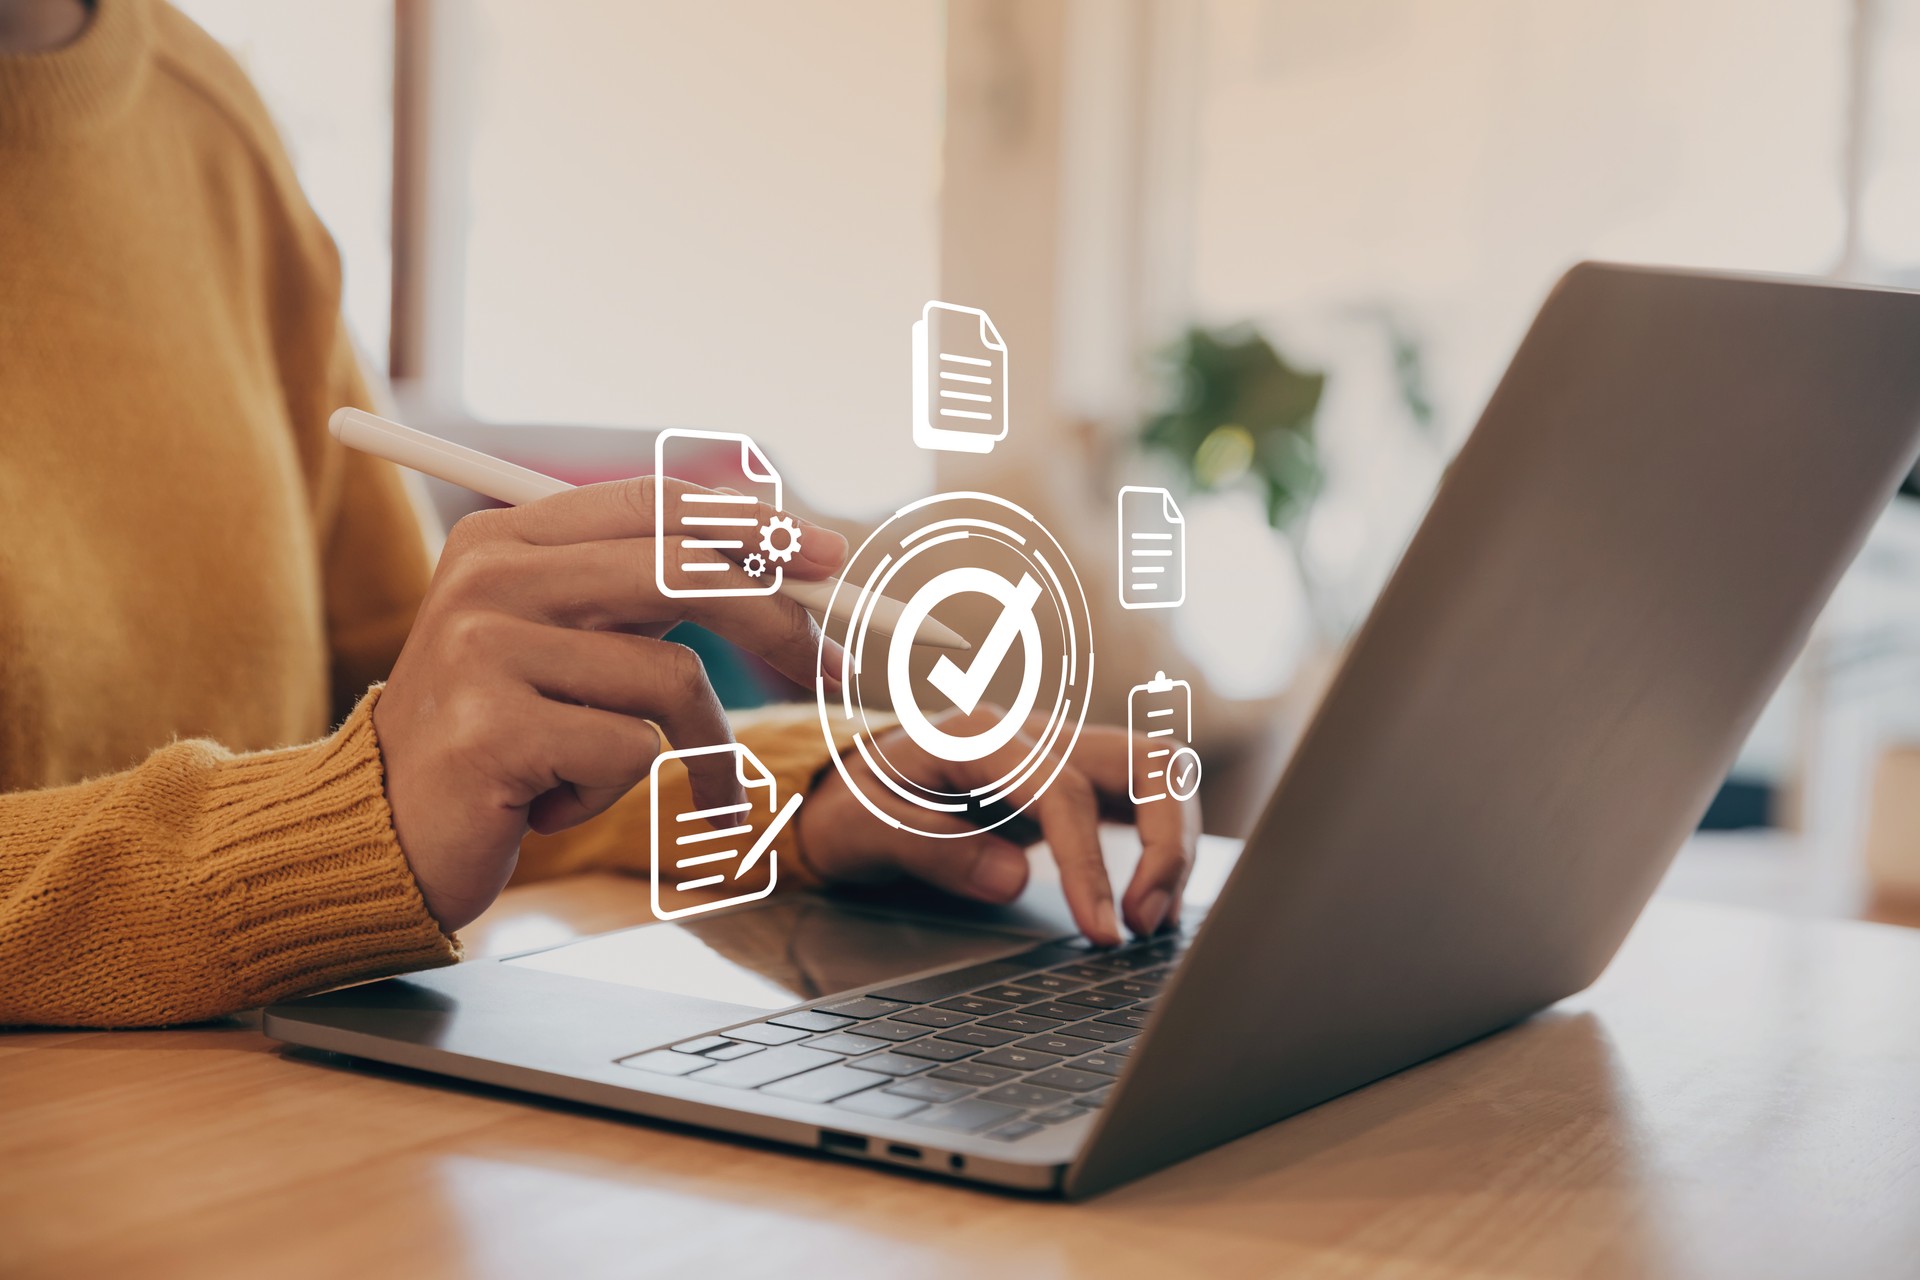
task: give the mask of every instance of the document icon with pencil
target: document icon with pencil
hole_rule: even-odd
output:
[[[1185,595],[1185,521],[1169,490],[1158,487],[1126,486],[1119,490],[1118,513],[1119,599],[1125,609],[1173,608],[1182,603]]]
[[[1007,346],[985,311],[936,301],[925,304],[922,317],[913,325],[913,437],[916,444],[925,449],[985,454],[1007,435]]]
[[[705,598],[771,595],[782,586],[782,564],[796,552],[798,534],[792,521],[778,514],[763,526],[755,513],[757,503],[782,510],[782,481],[753,439],[743,434],[672,429],[660,432],[655,441],[655,538],[656,582],[663,595],[673,598]],[[682,492],[665,485],[665,479],[696,469],[707,488],[733,488],[738,493]],[[672,530],[684,530],[684,537],[677,543],[667,541]],[[720,475],[711,464],[717,453],[721,458]],[[736,560],[750,582],[742,586]]]
[[[663,752],[654,760],[650,776],[653,849],[651,864],[652,907],[657,919],[673,919],[768,897],[777,883],[777,851],[774,847],[803,801],[798,793],[779,806],[775,777],[748,747],[735,743]],[[695,807],[676,812],[672,800],[663,810],[661,772],[668,762],[729,753],[746,797],[741,803],[706,809]]]

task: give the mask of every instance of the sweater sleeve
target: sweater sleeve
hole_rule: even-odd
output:
[[[166,1024],[197,1020],[375,976],[448,963],[459,954],[428,913],[394,834],[371,717],[375,689],[331,737],[305,746],[238,756],[205,741],[176,741],[131,769],[66,787],[0,795],[0,1023],[110,1027]]]
[[[340,406],[378,409],[343,324],[335,325],[324,394],[296,420],[315,438],[316,514],[322,559],[332,694],[335,718],[343,717],[371,684],[386,679],[408,635],[431,576],[431,560],[421,524],[398,467],[341,445],[325,430],[328,417]]]

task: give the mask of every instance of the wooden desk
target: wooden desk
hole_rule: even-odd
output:
[[[1884,926],[1778,919],[1735,909],[1658,902],[1596,989],[1525,1025],[1082,1206],[1016,1198],[399,1075],[288,1058],[244,1022],[176,1032],[0,1034],[0,1276],[525,1275],[1162,1277],[1167,1275],[1892,1277],[1920,1275],[1920,935]],[[471,935],[478,950],[511,950],[646,919],[644,885],[598,877],[512,891]]]

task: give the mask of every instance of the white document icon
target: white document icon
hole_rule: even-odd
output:
[[[913,327],[913,439],[924,449],[984,454],[1007,435],[1007,346],[985,311],[936,301],[927,303]]]
[[[655,443],[655,533],[656,581],[663,594],[676,599],[771,595],[781,587],[782,571],[777,562],[788,555],[768,555],[754,549],[774,545],[752,510],[757,502],[782,510],[782,480],[753,440],[747,435],[675,429],[660,432]],[[691,469],[698,472],[707,486],[738,489],[738,494],[676,493],[662,482],[671,475]],[[730,558],[716,562],[705,555],[674,560],[676,545],[667,541],[670,531],[684,529],[687,551],[719,551]],[[711,464],[716,451],[725,454],[724,475],[714,477]],[[708,574],[727,583],[710,587],[696,585]],[[740,585],[742,571],[752,580],[751,585]],[[744,560],[744,571],[733,561]]]
[[[1136,752],[1129,755],[1129,796],[1136,805],[1166,799],[1170,792],[1178,798],[1189,798],[1198,783],[1199,759],[1183,744],[1191,738],[1191,688],[1187,681],[1169,679],[1165,672],[1157,672],[1151,681],[1131,688],[1128,700],[1128,732],[1146,737],[1148,748],[1143,761]],[[1185,758],[1181,767],[1192,771],[1170,779],[1169,771],[1178,758]]]
[[[735,743],[661,753],[655,760],[650,773],[653,850],[651,865],[652,906],[657,919],[672,919],[768,897],[777,883],[777,852],[773,846],[800,805],[803,796],[796,794],[779,808],[775,778],[749,748]],[[737,805],[663,813],[661,771],[668,762],[723,753],[731,754],[747,799]]]
[[[1182,603],[1185,595],[1185,528],[1183,516],[1169,491],[1156,487],[1124,486],[1118,494],[1119,601],[1125,609],[1172,608]]]

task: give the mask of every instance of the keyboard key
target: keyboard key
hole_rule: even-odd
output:
[[[1028,1108],[1064,1105],[1070,1101],[1071,1095],[1063,1092],[1022,1083],[1008,1083],[979,1096],[984,1100]]]
[[[852,1112],[876,1118],[887,1119],[903,1118],[925,1108],[927,1104],[915,1099],[900,1097],[881,1089],[874,1089],[842,1097],[833,1104]],[[1067,1108],[1083,1115],[1080,1108]]]
[[[814,1068],[834,1064],[839,1060],[833,1055],[797,1045],[785,1045],[733,1061],[709,1066],[688,1078],[702,1082],[740,1088],[755,1088]]]
[[[982,986],[1013,981],[1030,966],[1017,961],[1001,961],[983,964],[932,976],[873,992],[876,997],[913,1004],[925,1004],[966,993]]]
[[[893,1053],[940,1062],[949,1062],[972,1056],[980,1052],[977,1048],[945,1041],[929,1039],[898,1046]]]
[[[1095,1072],[1110,1076],[1118,1076],[1124,1068],[1125,1060],[1105,1053],[1097,1053],[1087,1055],[1068,1064],[1071,1068]]]
[[[855,1022],[855,1018],[812,1010],[801,1010],[773,1017],[769,1022],[775,1025],[800,1029],[811,1032],[826,1032],[838,1030]]]
[[[1132,1027],[1118,1026],[1100,1019],[1057,1028],[1059,1033],[1075,1037],[1111,1043],[1127,1040],[1137,1036],[1138,1031]]]
[[[749,1043],[728,1041],[721,1047],[708,1051],[703,1057],[713,1061],[727,1061],[762,1052],[766,1046]]]
[[[1026,1034],[1046,1033],[1061,1024],[1057,1021],[1024,1012],[1003,1014],[984,1020],[980,1025],[990,1028]]]
[[[1097,1023],[1131,1028],[1136,1030],[1144,1029],[1152,1011],[1136,1008],[1106,1012],[1093,1020]]]
[[[657,1050],[620,1060],[619,1065],[665,1075],[677,1076],[703,1069],[711,1065],[707,1060],[696,1055],[677,1053],[671,1050]]]
[[[1000,1127],[990,1132],[987,1136],[996,1140],[1012,1142],[1042,1131],[1042,1125],[1022,1121]]]
[[[1067,1067],[1054,1067],[1029,1076],[1025,1083],[1051,1089],[1057,1089],[1075,1093],[1082,1093],[1103,1088],[1112,1084],[1111,1078],[1101,1074],[1077,1070]]]
[[[1087,1114],[1086,1109],[1070,1103],[1069,1104],[1034,1113],[1029,1116],[1029,1120],[1048,1125],[1063,1123],[1077,1119]]]
[[[1090,1016],[1085,1008],[1054,1002],[1044,1002],[1026,1007],[1019,1012],[1024,1016],[1045,1018],[1057,1021],[1076,1021]]]
[[[914,1026],[891,1020],[860,1023],[855,1033],[861,1035],[889,1041],[903,1041],[916,1039],[926,1034],[926,1028],[922,1026]]]
[[[924,1027],[952,1027],[971,1020],[971,1015],[947,1009],[932,1007],[924,1007],[906,1010],[896,1016],[894,1021],[917,1024]]]
[[[1077,981],[1080,985],[1112,979],[1113,975],[1106,970],[1084,963],[1077,963],[1059,967],[1051,972]]]
[[[795,1100],[820,1103],[830,1102],[861,1090],[874,1088],[883,1083],[882,1078],[836,1063],[778,1081],[763,1087],[761,1093]]]
[[[939,1068],[928,1074],[933,1078],[982,1087],[992,1086],[1016,1078],[1018,1072],[1009,1068],[983,1065],[976,1059]]]
[[[1107,1087],[1079,1094],[1074,1099],[1075,1103],[1084,1108],[1096,1108],[1106,1103],[1112,1092],[1112,1084]]]
[[[938,1008],[964,1013],[976,1017],[982,1017],[1005,1012],[1015,1007],[1018,1002],[1011,1003],[984,998],[976,994],[958,997],[938,1002]]]
[[[775,1026],[765,1022],[732,1029],[725,1033],[729,1038],[767,1045],[781,1045],[805,1038],[810,1033],[798,1028]]]
[[[1095,966],[1106,971],[1102,976],[1105,981],[1110,981],[1122,975],[1151,969],[1165,963],[1165,956],[1122,951],[1106,956],[1094,962]]]
[[[1060,1064],[1065,1056],[1041,1052],[1018,1046],[996,1049],[981,1055],[976,1059],[977,1063],[1019,1071],[1035,1070]]]
[[[930,1077],[921,1077],[885,1087],[888,1093],[930,1103],[943,1103],[952,1102],[971,1095],[974,1091],[973,1087],[962,1083],[937,1080]]]
[[[900,1002],[863,996],[821,1006],[824,1011],[846,1017],[861,1019],[883,1016],[908,1006]]]
[[[968,1132],[975,1132],[1017,1118],[1021,1113],[1019,1108],[984,1102],[976,1098],[965,1100],[932,1108],[915,1116],[913,1122],[938,1128]]]
[[[1075,1057],[1101,1049],[1101,1042],[1063,1034],[1054,1033],[1035,1036],[1021,1042],[1018,1047],[1067,1057]]]
[[[1101,1052],[1105,1055],[1122,1058],[1129,1056],[1135,1047],[1132,1041],[1106,1045]]]
[[[866,1053],[886,1048],[886,1041],[853,1033],[832,1033],[816,1037],[806,1042],[808,1046],[828,1052],[850,1056]]]
[[[1120,996],[1131,999],[1142,1000],[1157,994],[1160,989],[1159,983],[1130,979],[1124,979],[1093,988],[1096,992]]]
[[[934,1038],[990,1048],[1006,1044],[1019,1038],[1019,1032],[992,1029],[977,1025],[971,1025],[938,1032]]]
[[[674,1045],[673,1049],[678,1052],[692,1054],[703,1054],[708,1051],[732,1043],[724,1037],[718,1036],[707,1036]]]
[[[1075,991],[1087,986],[1088,980],[1058,971],[1024,976],[1014,980],[1015,984],[1022,987],[1036,989],[1050,993],[1061,993]],[[1112,975],[1101,974],[1101,978]]]
[[[971,994],[979,998],[1007,1003],[1013,1005],[1026,1003],[1033,998],[1027,989],[1017,986],[1001,984],[984,988]]]
[[[927,1070],[935,1064],[924,1059],[908,1058],[889,1053],[858,1059],[846,1064],[853,1068],[873,1073],[896,1077],[912,1075]]]
[[[1108,1010],[1119,1009],[1135,1003],[1135,998],[1091,990],[1072,993],[1061,997],[1060,1003]]]

